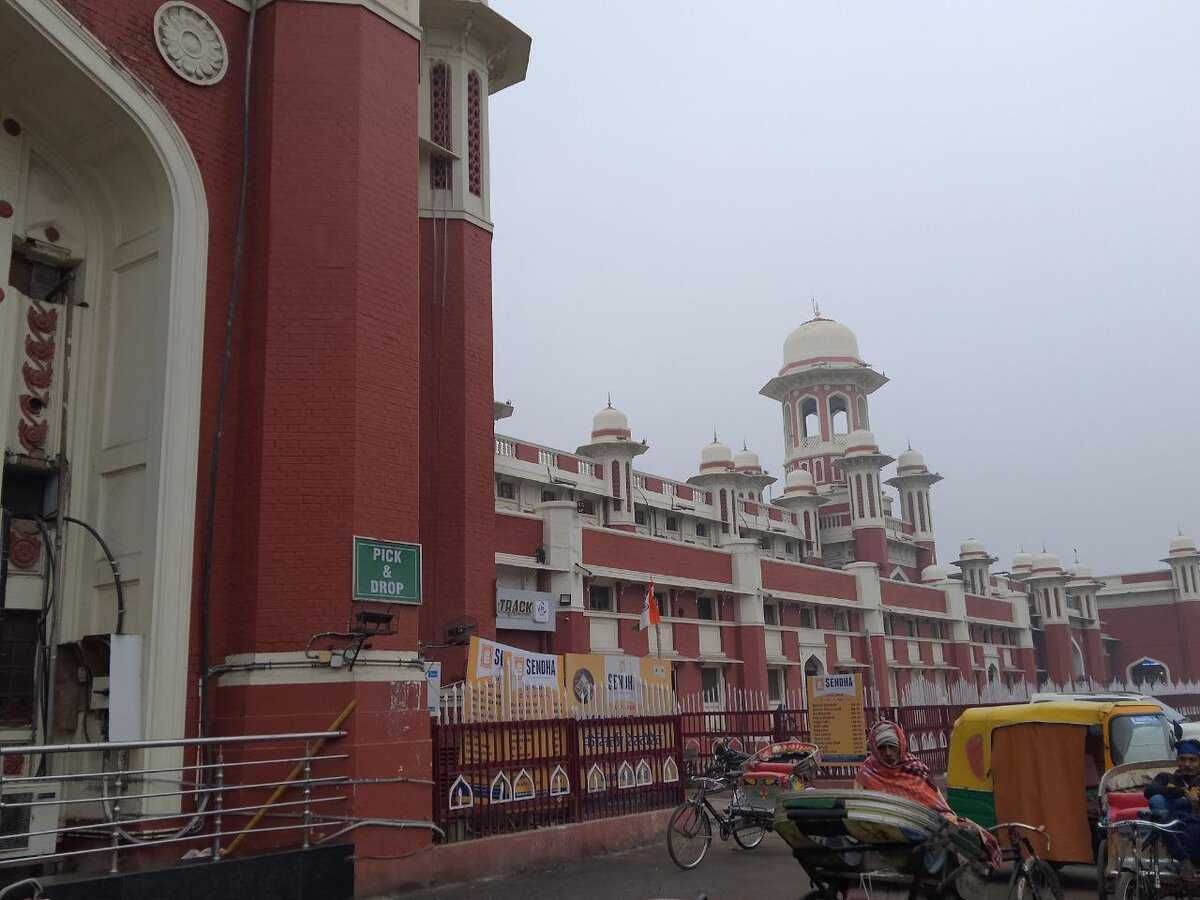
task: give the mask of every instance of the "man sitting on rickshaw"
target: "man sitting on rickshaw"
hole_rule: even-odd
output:
[[[1161,773],[1143,790],[1151,809],[1161,819],[1178,819],[1182,824],[1182,833],[1166,833],[1165,843],[1173,858],[1181,863],[1181,874],[1191,878],[1195,873],[1195,864],[1200,863],[1200,740],[1181,740],[1176,747],[1178,767],[1174,773]]]
[[[961,825],[976,824],[956,815],[950,807],[925,763],[908,750],[907,735],[898,723],[882,720],[873,725],[868,733],[869,756],[860,767],[855,782],[855,788],[890,793],[932,809],[950,821]],[[994,866],[1000,866],[1001,854],[998,843],[990,833],[976,825]]]

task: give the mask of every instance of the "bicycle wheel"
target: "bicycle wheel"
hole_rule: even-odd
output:
[[[698,865],[705,856],[712,839],[712,827],[707,814],[703,807],[698,804],[689,802],[680,805],[672,814],[668,824],[667,833],[668,850],[672,860],[680,869],[689,870]]]
[[[1107,839],[1101,839],[1097,851],[1096,871],[1098,900],[1108,900],[1108,893],[1107,876],[1108,870],[1107,847]]]
[[[1148,893],[1144,889],[1142,880],[1136,872],[1124,871],[1119,875],[1113,900],[1147,900]]]
[[[1064,894],[1057,875],[1052,867],[1044,860],[1033,858],[1021,863],[1021,869],[1010,893],[1008,900],[1063,900]]]
[[[733,837],[736,844],[743,849],[752,850],[761,844],[768,830],[766,826],[760,820],[743,817],[739,817],[735,822],[733,830]]]

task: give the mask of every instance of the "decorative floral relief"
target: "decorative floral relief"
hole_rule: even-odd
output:
[[[154,30],[157,46],[163,58],[182,78],[198,85],[211,85],[221,80],[228,68],[228,53],[223,36],[213,21],[203,11],[188,3],[175,0],[162,5],[155,15]]]

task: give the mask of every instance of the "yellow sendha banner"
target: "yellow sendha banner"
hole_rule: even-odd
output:
[[[596,654],[566,654],[562,656],[531,653],[509,645],[472,636],[470,640],[467,676],[474,716],[477,721],[497,720],[533,704],[547,707],[546,714],[601,715],[659,714],[673,711],[674,705],[670,662],[655,658]],[[555,701],[547,706],[547,695]]]

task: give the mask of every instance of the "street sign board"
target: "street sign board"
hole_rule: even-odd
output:
[[[421,604],[421,545],[353,536],[353,600],[413,604]]]
[[[863,703],[863,684],[858,674],[836,674],[821,676],[807,676],[810,738],[822,748],[822,758],[831,761],[861,760],[866,755],[865,718]]]

